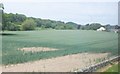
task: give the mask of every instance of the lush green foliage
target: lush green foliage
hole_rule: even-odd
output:
[[[77,28],[77,24],[76,24],[72,22],[67,22],[67,23],[60,21],[55,21],[47,19],[43,19],[30,17],[26,17],[25,15],[19,14],[15,13],[17,14],[9,13],[10,14],[4,13],[4,17],[3,20],[4,18],[3,23],[4,21],[2,28],[4,30],[14,31],[27,30],[34,30],[32,29],[31,28],[30,26],[28,27],[28,24],[27,26],[28,28],[26,29],[23,27],[23,23],[24,24],[28,23],[30,25],[31,24],[33,26],[40,27],[38,28],[45,29],[51,28],[54,29],[76,29]],[[33,20],[32,22],[28,21],[29,19]],[[36,23],[36,25],[34,24],[33,23],[34,20],[34,23]]]
[[[4,34],[2,38],[2,58],[2,63],[5,64],[12,64],[19,63],[36,60],[48,58],[62,56],[70,54],[72,54],[84,52],[105,52],[112,53],[112,55],[117,55],[118,51],[118,45],[117,40],[118,42],[117,34],[108,32],[102,32],[90,31],[72,30],[42,30],[40,31],[12,31],[4,32]],[[26,53],[22,51],[17,50],[18,48],[22,48],[25,47],[46,47],[60,49],[55,51],[37,52],[34,53],[30,52]]]
[[[101,27],[102,27],[102,25],[98,23],[92,23],[90,24],[86,24],[86,25],[81,27],[82,29],[89,30],[96,30]]]
[[[29,19],[25,20],[22,24],[22,30],[26,30],[24,31],[29,30],[34,30],[36,26],[36,24],[33,19]]]
[[[22,23],[26,20],[26,16],[21,14],[19,14],[15,13],[17,14],[8,13],[10,14],[4,13],[3,19],[3,23],[2,28],[4,30],[8,30],[13,31],[20,30],[20,27]]]
[[[77,24],[73,22],[68,22],[64,23],[66,22],[51,20],[47,19],[43,19],[30,17],[26,17],[26,16],[22,14],[19,14],[15,13],[17,14],[9,13],[10,14],[4,13],[3,24],[2,29],[5,30],[13,31],[28,30],[32,30],[30,29],[20,29],[24,27],[21,25],[26,23],[25,22],[30,24],[34,24],[31,26],[36,26],[38,31],[38,27],[40,29],[50,29],[63,30],[67,29],[71,30],[69,29],[73,30],[77,29],[88,30],[96,30],[101,27],[103,26],[104,25],[102,25],[99,23],[94,23],[83,25]],[[103,27],[106,27],[108,31],[110,29],[112,28],[112,29],[116,26],[107,25],[105,26]],[[29,19],[30,19],[34,20],[34,23],[36,23],[36,25],[29,21],[25,21]],[[32,28],[30,26],[27,28]]]

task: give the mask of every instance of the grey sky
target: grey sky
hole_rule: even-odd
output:
[[[105,24],[110,24],[114,25],[118,24],[118,3],[116,2],[3,2],[4,4],[5,10],[3,11],[10,13],[10,12],[15,13],[19,13],[24,14],[28,16],[36,17],[46,19],[50,19],[54,20],[67,22],[71,21],[79,24],[84,24],[82,25],[89,23],[95,22],[100,23],[104,25]]]

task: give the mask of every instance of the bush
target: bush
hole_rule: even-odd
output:
[[[32,19],[29,19],[25,20],[22,24],[22,30],[26,30],[24,31],[29,30],[35,30],[36,24],[34,20]]]

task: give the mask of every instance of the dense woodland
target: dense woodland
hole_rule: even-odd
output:
[[[62,21],[58,21],[47,19],[36,18],[32,17],[28,17],[22,14],[19,14],[15,13],[17,14],[9,13],[4,13],[3,16],[3,21],[2,30],[5,31],[3,30],[16,31],[21,31],[36,30],[49,29],[64,30],[68,30],[66,29],[71,30],[69,29],[73,30],[77,29],[88,30],[95,30],[103,26],[103,25],[102,25],[99,23],[94,23],[82,25],[72,22],[66,22],[66,23]],[[104,26],[105,28],[109,30],[109,29],[113,29],[118,28],[118,25],[112,26],[109,24],[105,25]]]

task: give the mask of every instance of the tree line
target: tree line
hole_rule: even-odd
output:
[[[83,25],[78,24],[73,22],[66,22],[66,23],[62,21],[58,21],[47,19],[36,18],[32,17],[28,17],[22,14],[15,13],[17,14],[9,13],[4,13],[3,16],[2,30],[15,31],[23,31],[34,30],[49,29],[64,30],[68,30],[66,29],[71,30],[79,29],[86,30],[96,30],[101,27],[104,26],[99,23],[94,23]],[[108,29],[113,28],[114,28],[118,25],[112,26],[109,24],[105,25],[104,27]]]

